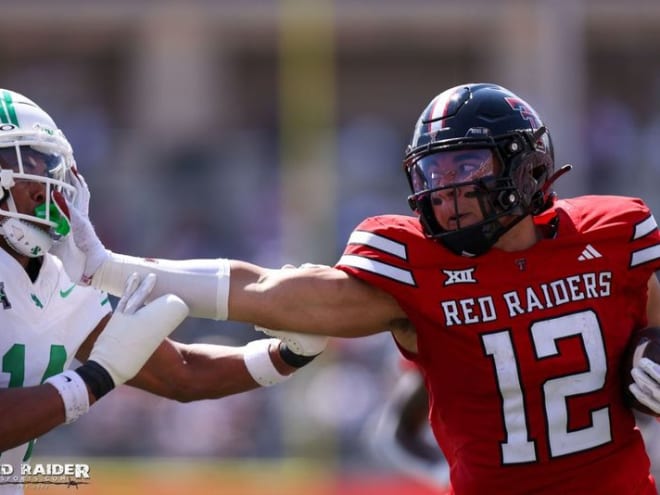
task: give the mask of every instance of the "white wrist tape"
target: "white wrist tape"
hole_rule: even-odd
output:
[[[65,423],[70,423],[74,421],[89,410],[89,397],[87,387],[81,376],[72,370],[68,370],[48,378],[45,382],[55,387],[62,399],[65,411]]]
[[[213,259],[171,260],[133,257],[109,252],[110,256],[95,273],[92,279],[93,286],[117,296],[122,294],[127,278],[136,271],[142,278],[149,273],[156,273],[157,281],[148,301],[169,293],[179,296],[189,307],[189,316],[220,320],[226,320],[228,316],[228,307],[230,276],[229,259]]]
[[[271,343],[279,345],[280,341],[277,339],[261,339],[249,342],[246,346],[243,358],[248,371],[254,380],[260,385],[264,387],[271,386],[284,381],[292,375],[283,375],[277,370],[272,362],[269,351]]]

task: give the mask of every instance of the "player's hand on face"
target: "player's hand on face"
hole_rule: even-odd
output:
[[[71,232],[53,245],[50,252],[58,257],[62,262],[65,270],[72,281],[81,285],[89,285],[93,276],[110,255],[98,237],[88,217],[90,192],[82,174],[75,172],[70,175],[70,181],[76,190],[76,196],[67,198],[57,191],[53,192],[53,201],[63,215],[67,217],[71,226]]]

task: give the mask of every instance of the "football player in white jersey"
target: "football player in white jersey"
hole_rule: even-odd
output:
[[[326,339],[265,330],[271,338],[256,340],[241,348],[201,344],[187,345],[164,339],[188,314],[188,306],[178,297],[167,294],[143,306],[155,282],[155,275],[131,276],[123,296],[113,315],[107,294],[94,288],[77,286],[66,274],[59,259],[48,251],[70,244],[66,200],[84,210],[89,198],[80,186],[70,144],[47,113],[31,100],[15,92],[0,89],[0,329],[0,463],[14,466],[13,473],[20,473],[20,464],[29,461],[34,439],[62,423],[69,423],[87,411],[90,405],[117,386],[125,382],[156,394],[181,401],[216,398],[280,382],[323,350]],[[0,482],[0,493],[23,493],[22,484]],[[67,370],[75,357],[84,364],[75,370]]]

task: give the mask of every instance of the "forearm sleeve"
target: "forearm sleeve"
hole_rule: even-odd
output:
[[[153,300],[164,294],[171,293],[180,297],[190,308],[189,316],[195,317],[222,320],[227,319],[228,310],[229,277],[230,273],[229,260],[222,259],[165,260],[161,259],[141,258],[112,253],[93,277],[91,285],[119,297],[123,291],[126,280],[134,271],[142,276],[154,272],[157,276],[157,282],[148,300]]]

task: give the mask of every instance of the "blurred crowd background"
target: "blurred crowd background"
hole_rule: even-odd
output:
[[[602,192],[640,196],[660,212],[660,27],[660,3],[656,0],[269,0],[112,0],[0,0],[0,86],[26,94],[49,112],[73,144],[78,164],[92,191],[91,217],[109,250],[165,258],[236,257],[275,267],[288,263],[335,263],[352,228],[367,215],[407,212],[407,186],[401,167],[404,149],[418,115],[436,93],[462,82],[488,81],[502,84],[529,101],[543,117],[554,136],[557,164],[572,163],[575,169],[556,184],[561,196]],[[75,424],[57,429],[37,442],[41,455],[249,458],[301,457],[331,463],[344,470],[379,466],[365,445],[365,431],[388,393],[399,368],[396,348],[387,334],[367,338],[332,342],[327,352],[286,384],[216,401],[180,404],[122,387]],[[241,344],[259,336],[243,324],[189,320],[174,335],[178,340]]]

